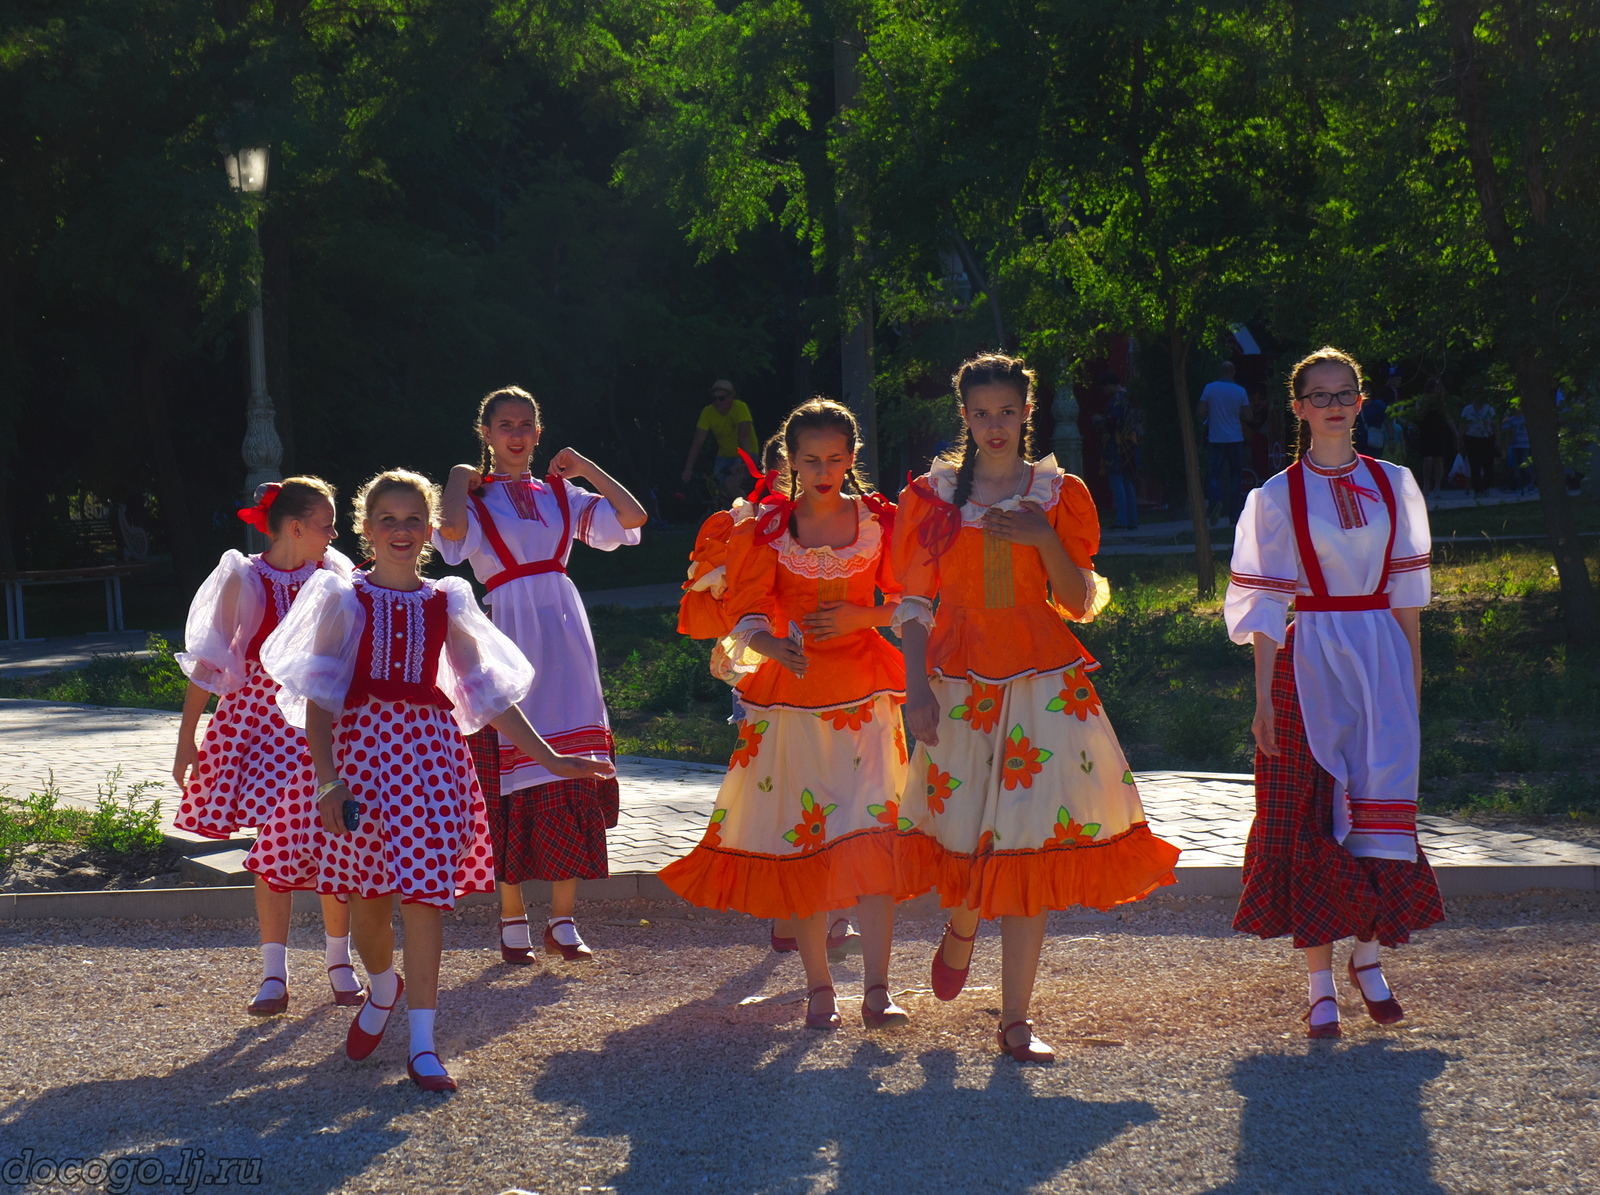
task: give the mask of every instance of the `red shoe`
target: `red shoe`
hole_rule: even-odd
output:
[[[504,962],[513,965],[530,965],[535,961],[536,955],[532,948],[511,947],[505,944],[503,930],[505,925],[519,923],[527,925],[527,916],[517,918],[501,919],[501,932],[500,951]]]
[[[590,947],[579,938],[577,944],[569,946],[558,941],[553,935],[553,926],[564,922],[572,925],[576,933],[575,921],[570,916],[555,919],[546,926],[544,934],[544,946],[546,954],[559,956],[568,961],[582,961],[592,959],[593,953]]]
[[[878,984],[868,988],[863,994],[862,1017],[865,1029],[899,1028],[908,1026],[910,1022],[909,1015],[893,1002],[886,985]],[[865,998],[872,990],[885,990],[888,1003],[883,1010],[874,1010],[867,1005]]]
[[[830,963],[842,962],[848,956],[862,954],[863,948],[861,935],[851,928],[847,919],[841,919],[830,926],[826,942],[828,959]],[[843,927],[836,936],[834,931],[835,927]]]
[[[951,924],[947,923],[938,948],[933,958],[931,968],[931,980],[934,993],[941,1001],[951,1001],[961,992],[967,979],[971,963],[970,956],[967,968],[957,970],[944,962],[943,953],[945,937],[953,937],[960,941],[975,942],[976,928],[972,936],[963,936],[955,932]]]
[[[777,934],[774,927],[770,932],[769,937],[771,949],[777,953],[789,953],[798,951],[798,944],[796,939],[791,937],[782,937]]]
[[[1393,996],[1380,1001],[1373,1001],[1367,997],[1359,982],[1358,973],[1366,970],[1381,969],[1381,963],[1374,963],[1357,969],[1352,958],[1346,962],[1350,981],[1362,998],[1371,1019],[1381,1025],[1393,1024],[1403,1019],[1404,1013],[1402,1006]]]
[[[1337,1006],[1336,998],[1329,996],[1324,996],[1315,1001],[1302,1018],[1308,1025],[1307,1039],[1336,1039],[1342,1037],[1342,1031],[1340,1021],[1336,1019],[1330,1022],[1315,1024],[1310,1023],[1311,1015],[1322,1002],[1333,1002]]]
[[[289,1004],[286,980],[278,980],[284,987],[284,995],[273,998],[257,998],[247,1005],[246,1011],[248,1015],[259,1017],[279,1015],[287,1011]]]
[[[370,1034],[360,1028],[360,1015],[352,1020],[347,1035],[347,1055],[351,1060],[360,1061],[370,1056],[381,1042],[394,1007],[404,992],[403,978],[397,977],[397,988],[394,1002],[389,1006],[371,1005],[386,1013],[384,1023],[376,1035]]]
[[[1002,1026],[997,1034],[997,1042],[1002,1051],[1009,1053],[1017,1062],[1036,1062],[1050,1065],[1055,1059],[1053,1049],[1032,1034],[1033,1021],[1024,1019]],[[1011,1045],[1007,1039],[1009,1032],[1019,1026],[1027,1026],[1030,1038],[1026,1044],[1019,1046]]]
[[[831,985],[822,985],[808,991],[807,996],[807,1010],[805,1018],[805,1024],[807,1028],[819,1030],[831,1030],[839,1028],[841,1024],[841,1018],[836,1010],[827,1014],[813,1014],[809,1008],[810,1000],[817,994],[824,992],[832,993],[836,995],[835,990]]]
[[[334,971],[341,969],[350,971],[353,979],[355,975],[352,964],[336,964],[327,968],[330,978],[330,987],[333,992],[334,1002],[337,1006],[346,1007],[359,1007],[365,1003],[368,993],[363,986],[354,991],[342,991],[332,985],[331,976]]]
[[[458,1083],[450,1075],[424,1075],[417,1073],[413,1063],[422,1057],[433,1056],[442,1065],[442,1061],[434,1051],[425,1051],[408,1060],[407,1068],[408,1077],[426,1092],[452,1092],[458,1090]]]

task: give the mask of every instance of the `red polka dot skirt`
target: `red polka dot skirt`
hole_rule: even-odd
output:
[[[279,686],[255,662],[251,662],[244,686],[221,699],[204,736],[175,820],[176,827],[211,838],[229,838],[242,827],[262,827],[271,820],[275,807],[284,799],[308,801],[316,783],[304,735],[286,723],[275,701]]]
[[[287,803],[264,830],[246,865],[277,888],[310,887],[323,894],[353,894],[370,898],[398,892],[403,901],[451,909],[460,894],[495,891],[494,865],[484,800],[463,738],[450,712],[437,707],[373,700],[345,712],[334,728],[335,756],[340,775],[362,807],[360,828],[352,834],[326,834],[309,802],[299,811]]]

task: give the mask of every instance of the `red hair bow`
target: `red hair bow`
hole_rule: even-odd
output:
[[[279,482],[271,482],[264,485],[262,496],[256,505],[238,510],[236,516],[265,535],[270,535],[268,514],[282,487]]]
[[[775,494],[779,473],[776,469],[763,474],[751,456],[741,447],[736,451],[743,460],[751,477],[758,483],[747,497],[747,501],[754,505],[760,505],[767,494]]]

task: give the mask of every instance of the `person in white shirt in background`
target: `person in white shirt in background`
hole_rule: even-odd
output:
[[[1208,423],[1208,478],[1219,486],[1220,501],[1216,509],[1221,525],[1228,525],[1237,518],[1240,505],[1239,495],[1243,441],[1240,412],[1249,405],[1249,396],[1243,387],[1234,382],[1235,366],[1229,361],[1224,361],[1219,369],[1219,378],[1203,388],[1199,404],[1199,419]]]

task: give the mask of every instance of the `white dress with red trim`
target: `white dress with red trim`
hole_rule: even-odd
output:
[[[303,735],[286,723],[275,702],[278,687],[258,662],[261,644],[287,614],[306,581],[320,568],[316,561],[289,572],[273,568],[261,555],[248,556],[229,550],[194,596],[186,622],[184,651],[177,654],[177,662],[191,682],[220,698],[203,738],[175,819],[178,828],[212,838],[227,838],[242,828],[263,826],[280,803],[306,808],[315,783]],[[320,565],[347,577],[352,569],[350,561],[330,547]]]
[[[462,893],[494,891],[494,866],[484,802],[464,739],[524,697],[534,676],[522,653],[482,614],[465,579],[426,580],[417,591],[386,590],[359,573],[349,582],[324,574],[308,583],[292,612],[262,647],[262,663],[282,687],[278,702],[290,724],[303,727],[308,701],[334,714],[334,755],[339,774],[363,809],[355,833],[327,834],[316,819],[276,818],[266,826],[245,865],[279,888],[309,887],[325,894],[353,893],[368,898],[396,892],[406,901],[450,909]]]
[[[1391,609],[1424,607],[1431,599],[1431,537],[1425,501],[1409,469],[1364,456],[1339,469],[1323,469],[1305,459],[1249,494],[1238,524],[1224,614],[1232,641],[1246,645],[1257,631],[1284,645],[1290,604],[1295,606],[1294,676],[1312,756],[1334,778],[1333,835],[1352,856],[1415,861],[1420,734],[1411,649]]]
[[[434,543],[448,564],[470,563],[478,580],[490,589],[486,598],[494,624],[529,658],[537,678],[530,693],[518,704],[531,724],[558,752],[605,760],[614,750],[591,630],[580,594],[564,570],[574,539],[604,551],[640,543],[640,529],[623,529],[609,500],[553,477],[544,481],[493,475],[468,504],[468,532],[457,542],[436,534]],[[559,780],[508,743],[502,743],[499,785],[505,793]]]

